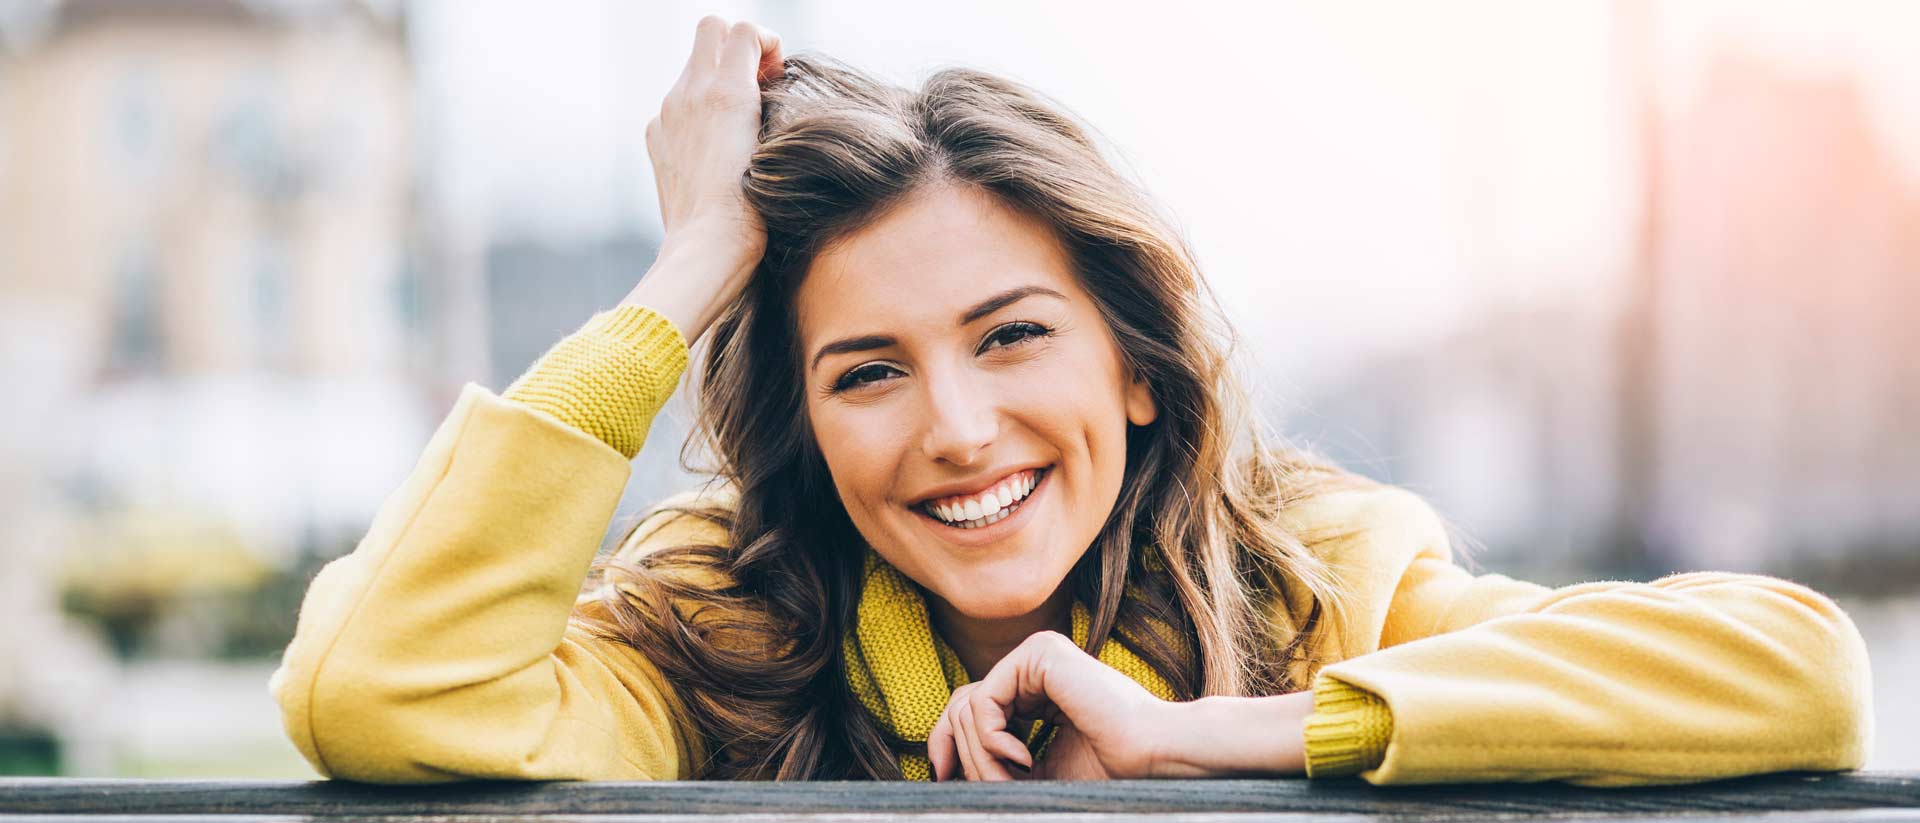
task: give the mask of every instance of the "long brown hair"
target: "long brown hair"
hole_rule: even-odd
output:
[[[1365,482],[1298,453],[1276,447],[1250,408],[1231,356],[1237,343],[1184,243],[1141,191],[1109,166],[1089,134],[1065,109],[1022,85],[978,70],[943,69],[914,91],[883,82],[821,56],[796,55],[764,94],[763,131],[742,187],[768,232],[766,252],[745,293],[714,325],[699,369],[699,429],[682,454],[704,448],[721,491],[668,514],[710,522],[718,539],[615,555],[596,564],[603,596],[583,602],[582,618],[640,651],[673,682],[685,702],[686,733],[708,750],[695,772],[701,778],[851,779],[900,777],[896,754],[925,748],[893,737],[854,698],[840,657],[842,635],[855,623],[865,544],[844,511],[807,422],[791,299],[815,256],[918,188],[935,182],[975,186],[1054,228],[1131,369],[1149,383],[1160,414],[1150,426],[1130,428],[1122,494],[1092,546],[1072,572],[1072,586],[1091,614],[1090,651],[1114,634],[1160,673],[1182,698],[1296,691],[1313,644],[1302,642],[1344,617],[1346,599],[1328,570],[1282,524],[1287,507],[1330,486]],[[1310,603],[1285,603],[1284,580]]]

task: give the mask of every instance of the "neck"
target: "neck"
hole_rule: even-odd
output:
[[[966,616],[942,598],[930,591],[926,592],[929,616],[934,628],[956,653],[972,681],[979,681],[998,662],[1029,636],[1042,631],[1053,630],[1071,636],[1072,593],[1067,581],[1063,581],[1053,594],[1037,609],[1027,614],[1005,619],[979,619]]]

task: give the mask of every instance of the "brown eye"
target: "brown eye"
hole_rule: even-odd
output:
[[[1015,346],[1035,338],[1047,336],[1053,332],[1049,329],[1036,323],[1022,321],[1007,324],[997,328],[989,334],[985,345],[981,347],[982,352],[995,346],[991,345],[997,343],[1004,347]]]
[[[835,382],[832,390],[839,392],[877,382],[885,376],[886,372],[895,370],[882,364],[875,363],[861,366],[849,371]]]

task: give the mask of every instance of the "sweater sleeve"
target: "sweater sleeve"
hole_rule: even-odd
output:
[[[683,727],[683,706],[659,671],[629,646],[597,637],[573,619],[576,598],[624,488],[631,455],[686,365],[686,345],[668,320],[649,310],[625,307],[598,315],[560,344],[515,386],[516,403],[469,383],[403,483],[386,500],[356,550],[324,566],[305,595],[294,637],[269,684],[293,743],[321,775],[371,782],[413,783],[468,779],[673,779],[690,775],[700,745]]]
[[[1872,737],[1870,674],[1865,644],[1849,617],[1828,598],[1800,584],[1764,575],[1706,572],[1675,574],[1647,583],[1604,581],[1553,589],[1495,574],[1473,575],[1454,564],[1445,531],[1429,506],[1411,493],[1391,489],[1346,505],[1349,522],[1360,524],[1328,554],[1338,573],[1379,596],[1361,605],[1347,630],[1343,659],[1322,669],[1314,680],[1315,712],[1305,728],[1312,777],[1356,774],[1373,784],[1557,780],[1591,786],[1675,784],[1786,770],[1833,771],[1863,767]]]
[[[600,440],[631,460],[639,452],[652,418],[670,395],[688,362],[688,345],[672,322],[649,308],[624,305],[595,315],[578,332],[560,341],[504,393],[505,398],[549,415]]]

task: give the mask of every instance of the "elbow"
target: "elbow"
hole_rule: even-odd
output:
[[[301,666],[299,660],[291,657],[272,676],[269,687],[281,711],[283,727],[296,748],[322,778],[374,783],[407,784],[444,782],[459,779],[458,775],[428,766],[433,760],[431,736],[417,733],[417,718],[408,717],[396,701],[368,689],[329,689],[310,667]]]
[[[269,692],[279,707],[284,731],[297,750],[319,776],[325,778],[334,776],[315,748],[308,706],[310,692],[298,666],[289,658],[271,674],[268,684]]]
[[[321,672],[303,709],[299,700],[282,700],[283,717],[305,756],[324,777],[381,784],[426,784],[476,780],[524,780],[661,779],[625,759],[608,724],[585,722],[564,712],[556,701],[543,696],[528,698],[531,690],[501,690],[410,681],[406,674],[375,667],[351,666],[338,673]],[[534,670],[516,676],[553,682],[553,672]]]
[[[1782,626],[1777,638],[1797,635],[1804,638],[1804,650],[1796,670],[1801,674],[1794,714],[1806,718],[1808,733],[1803,741],[1810,760],[1805,767],[1810,770],[1838,771],[1864,768],[1874,743],[1874,716],[1871,670],[1867,646],[1855,623],[1832,599],[1809,587],[1777,578],[1752,576],[1767,592],[1786,601],[1786,613],[1796,615],[1798,626]]]
[[[1875,722],[1869,654],[1863,638],[1855,625],[1838,607],[1833,606],[1835,618],[1828,636],[1833,652],[1832,667],[1822,678],[1830,719],[1825,729],[1835,757],[1827,766],[1834,771],[1864,768],[1873,748]]]
[[[1746,747],[1751,757],[1759,757],[1757,747],[1780,753],[1767,770],[1843,771],[1864,767],[1874,742],[1874,718],[1871,673],[1866,643],[1852,620],[1830,597],[1802,584],[1768,575],[1715,572],[1693,572],[1664,578],[1652,585],[1693,599],[1716,614],[1711,641],[1695,649],[1688,659],[1720,672],[1731,691],[1726,694],[1725,707],[1739,706],[1741,718],[1729,744]]]

